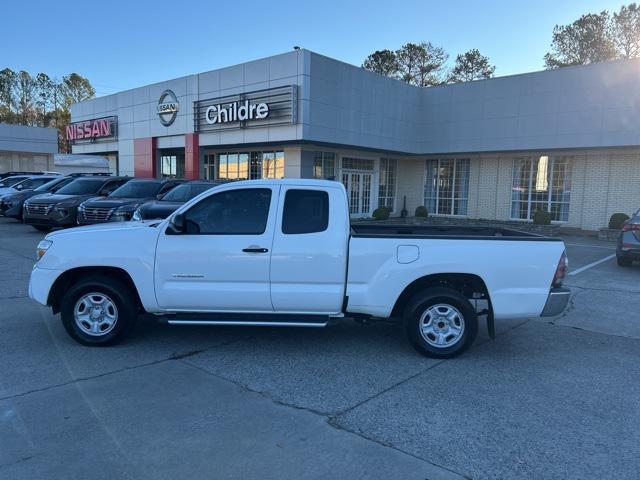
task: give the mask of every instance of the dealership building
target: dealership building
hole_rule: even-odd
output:
[[[154,84],[72,105],[72,123],[66,132],[75,153],[98,153],[108,157],[119,174],[153,177],[170,176],[213,179],[326,178],[343,182],[348,192],[352,216],[369,218],[376,207],[385,205],[397,216],[405,206],[411,216],[418,205],[425,205],[431,215],[478,219],[530,221],[538,208],[549,211],[554,222],[591,231],[605,226],[611,213],[631,213],[640,207],[640,60],[625,60],[427,88],[415,87],[309,51],[301,49],[263,59]]]

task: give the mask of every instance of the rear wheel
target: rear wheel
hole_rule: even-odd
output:
[[[616,257],[616,258],[618,266],[625,267],[630,267],[632,264],[632,260],[630,259],[619,256]]]
[[[457,291],[449,288],[441,287],[435,287],[414,295],[405,307],[404,314],[404,324],[406,333],[411,343],[418,352],[433,358],[449,358],[454,357],[462,353],[470,347],[476,338],[478,330],[478,320],[475,310],[469,301]]]
[[[73,339],[82,344],[93,346],[109,345],[117,343],[123,340],[135,323],[138,313],[136,308],[137,302],[129,288],[120,281],[108,277],[96,276],[79,281],[70,288],[64,296],[61,303],[61,317],[64,328]]]

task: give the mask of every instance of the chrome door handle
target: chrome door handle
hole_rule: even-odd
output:
[[[248,253],[267,253],[268,251],[268,249],[267,248],[257,247],[248,247],[246,248],[245,248],[241,251]]]

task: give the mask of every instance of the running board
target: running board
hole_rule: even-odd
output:
[[[243,326],[288,327],[311,327],[320,328],[325,327],[329,321],[329,316],[303,315],[247,314],[218,313],[214,314],[204,313],[178,313],[176,314],[166,315],[167,322],[172,325],[211,325],[228,326],[232,325]]]

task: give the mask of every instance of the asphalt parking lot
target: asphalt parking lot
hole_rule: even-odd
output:
[[[567,283],[574,291],[570,309],[561,318],[497,322],[498,337],[492,342],[483,331],[473,348],[460,358],[444,361],[428,360],[414,352],[397,326],[386,324],[363,326],[349,322],[322,330],[173,327],[145,318],[127,342],[112,348],[85,348],[66,336],[57,316],[27,298],[26,287],[36,245],[43,234],[9,219],[0,218],[0,479],[98,478],[113,479],[239,478],[282,479],[314,478],[491,479],[594,478],[637,479],[640,466],[640,264],[626,270],[615,265],[613,244],[581,237],[565,238],[571,268]]]

